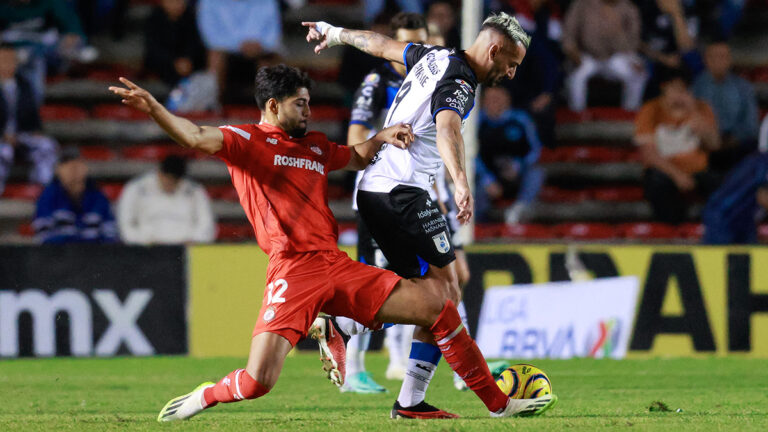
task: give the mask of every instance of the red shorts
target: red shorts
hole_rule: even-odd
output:
[[[311,252],[279,257],[271,257],[267,273],[267,285],[258,319],[253,332],[253,336],[265,332],[276,333],[286,338],[293,345],[306,336],[311,324],[321,311],[336,316],[343,316],[351,318],[370,328],[377,328],[382,324],[376,322],[374,317],[395,286],[402,279],[394,273],[351,260],[346,253],[336,250]]]

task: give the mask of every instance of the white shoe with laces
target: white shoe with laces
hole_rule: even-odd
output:
[[[207,382],[200,385],[191,392],[173,399],[168,402],[159,413],[156,421],[165,422],[179,420],[185,420],[197,414],[203,410],[203,393],[205,389],[216,385],[212,382]]]
[[[509,399],[507,406],[500,412],[495,413],[491,411],[490,416],[494,418],[503,417],[520,417],[537,416],[542,414],[556,405],[558,399],[556,395],[551,394],[532,399]]]

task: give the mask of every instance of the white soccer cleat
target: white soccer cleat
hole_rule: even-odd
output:
[[[514,399],[510,398],[505,409],[498,413],[491,412],[490,416],[494,418],[501,417],[519,417],[538,416],[555,406],[558,400],[557,396],[553,394],[549,394],[533,399]]]
[[[163,408],[157,417],[157,421],[164,422],[179,420],[185,420],[197,414],[203,410],[203,393],[206,388],[214,386],[214,382],[207,382],[200,385],[191,392],[182,396],[170,400]]]
[[[309,329],[309,335],[318,342],[321,355],[320,358],[323,364],[323,369],[326,373],[330,381],[338,387],[342,387],[344,383],[346,355],[346,347],[342,336],[330,318],[330,317],[317,317]]]

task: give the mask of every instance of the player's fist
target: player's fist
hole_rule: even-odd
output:
[[[407,149],[413,141],[414,137],[411,126],[408,124],[397,124],[384,129],[377,134],[377,138],[384,142],[395,146],[402,149]]]
[[[314,47],[314,51],[317,55],[323,50],[330,47],[341,44],[340,35],[342,28],[333,26],[325,22],[321,21],[319,22],[302,22],[302,26],[307,27],[308,31],[306,38],[307,42],[318,41],[320,42]]]
[[[121,102],[146,114],[150,113],[154,105],[158,104],[157,100],[146,90],[138,86],[134,83],[123,77],[118,78],[127,88],[114,86],[110,86],[109,90],[122,98]]]

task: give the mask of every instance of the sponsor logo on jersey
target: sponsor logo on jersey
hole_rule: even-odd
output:
[[[471,85],[465,81],[461,79],[455,79],[455,81],[465,93],[469,94],[473,94],[474,92]]]
[[[424,210],[417,212],[417,216],[420,220],[421,219],[427,218],[435,214],[439,213],[439,209],[435,208],[431,208],[431,209]],[[427,205],[431,206],[431,202],[427,201]]]
[[[268,323],[269,322],[275,318],[276,312],[274,306],[269,306],[265,311],[263,315],[263,321]]]
[[[268,137],[267,139],[266,137],[266,142],[271,144],[276,145],[278,144],[278,140],[275,138]]]
[[[313,146],[309,148],[315,153],[322,156],[323,152],[320,148],[316,146]]]
[[[448,253],[450,249],[450,245],[445,231],[442,231],[438,234],[433,236],[432,238],[438,252],[443,254]]]
[[[364,82],[365,85],[369,85],[376,86],[380,81],[380,75],[376,73],[371,73],[365,77]]]
[[[304,158],[291,157],[282,155],[275,155],[274,160],[274,166],[285,166],[304,169],[314,171],[324,175],[324,165],[319,162]]]

